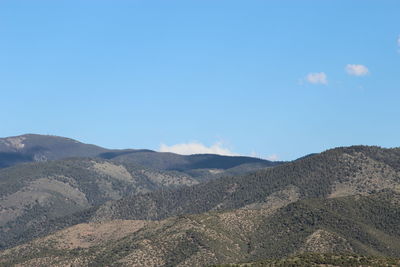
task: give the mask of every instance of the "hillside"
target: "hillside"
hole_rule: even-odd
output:
[[[120,164],[100,159],[77,158],[73,159],[21,164],[8,168],[0,169],[0,247],[9,246],[18,241],[28,240],[36,235],[38,230],[45,229],[50,220],[71,215],[102,204],[110,200],[115,200],[142,192],[147,192],[163,188],[173,188],[197,184],[200,182],[185,174],[172,171],[161,171],[135,166]]]
[[[329,254],[311,253],[307,253],[281,259],[265,260],[257,262],[248,263],[242,264],[235,264],[217,265],[213,267],[285,267],[289,266],[310,267],[321,267],[325,266],[338,267],[342,266],[351,267],[392,267],[400,265],[400,259],[390,258],[386,257],[370,256],[365,256],[353,254]]]
[[[141,193],[156,191],[160,189],[165,190],[195,185],[203,181],[216,179],[229,174],[242,174],[280,164],[253,158],[220,156],[216,155],[203,155],[183,156],[170,153],[162,153],[146,150],[108,150],[97,146],[84,144],[74,140],[62,137],[35,135],[20,136],[0,139],[0,167],[11,166],[7,168],[0,168],[0,248],[4,248],[27,241],[35,237],[41,236],[55,230],[88,220],[97,207],[111,200],[115,200]],[[163,165],[153,163],[162,161]],[[122,156],[130,156],[122,160]]]
[[[233,263],[258,261],[267,258],[280,258],[295,254],[310,253],[327,253],[369,255],[400,258],[400,195],[390,190],[365,196],[353,196],[325,199],[312,199],[297,201],[282,207],[265,207],[254,209],[240,209],[227,212],[214,212],[196,215],[189,215],[174,217],[157,222],[145,221],[114,221],[76,225],[51,235],[5,251],[0,254],[0,264],[7,266],[18,263],[22,266],[64,266],[75,263],[79,266],[203,266],[211,264]],[[121,227],[117,236],[111,233]]]
[[[227,210],[248,207],[252,207],[279,202],[279,195],[288,194],[293,201],[300,199],[315,198],[329,198],[359,194],[367,194],[384,189],[400,190],[400,149],[384,149],[377,147],[356,146],[345,148],[337,148],[292,162],[245,175],[224,177],[190,187],[186,187],[175,190],[164,190],[160,192],[152,192],[125,198],[114,202],[109,202],[98,210],[94,219],[96,221],[115,219],[162,219],[170,216],[184,214],[201,213],[213,210]]]
[[[178,174],[182,175],[183,184],[191,182],[191,186],[179,186],[163,183],[161,189],[144,187],[142,182],[135,182],[136,190],[143,193],[125,196],[119,195],[122,199],[111,200],[97,207],[93,199],[88,209],[84,208],[70,214],[40,221],[36,224],[27,221],[21,225],[29,226],[9,238],[7,228],[3,227],[3,235],[14,245],[19,238],[26,241],[51,233],[47,236],[5,251],[0,256],[1,261],[6,267],[13,263],[20,263],[24,266],[64,266],[72,263],[81,266],[186,266],[201,266],[213,264],[252,262],[270,258],[281,258],[304,253],[338,253],[392,257],[400,257],[400,149],[384,149],[377,147],[354,146],[333,149],[284,164],[252,173],[236,176],[227,176],[202,183],[194,177],[178,171],[171,171],[173,179]],[[110,161],[87,159],[90,164],[84,166],[102,165],[95,170],[106,171],[107,175],[122,174],[121,165],[133,177],[136,166]],[[122,222],[129,229],[114,237],[95,229],[117,229]],[[89,236],[79,229],[91,229]],[[69,247],[64,244],[87,244]],[[20,192],[29,191],[33,184]],[[111,171],[104,164],[113,166]],[[224,171],[234,171],[235,167]],[[60,232],[53,232],[60,229],[65,229]],[[118,183],[110,188],[118,187]],[[102,190],[98,186],[95,191]],[[14,168],[3,169],[9,171]]]

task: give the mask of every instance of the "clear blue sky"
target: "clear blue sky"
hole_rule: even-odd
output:
[[[277,155],[279,159],[286,160],[334,147],[357,144],[378,145],[387,147],[400,146],[400,1],[338,0],[291,1],[231,0],[172,0],[168,1],[136,0],[84,0],[36,1],[2,0],[0,4],[0,70],[1,114],[0,137],[31,133],[51,134],[65,136],[111,148],[143,148],[158,149],[161,144],[172,145],[196,141],[210,147],[217,142],[234,153],[247,155],[254,153],[261,157]]]

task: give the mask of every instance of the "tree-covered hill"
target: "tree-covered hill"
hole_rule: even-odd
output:
[[[225,176],[201,183],[202,179],[192,173],[202,173],[208,169],[177,171],[157,171],[130,163],[98,159],[75,159],[18,165],[0,171],[0,181],[7,184],[8,191],[0,191],[2,199],[2,217],[16,216],[12,226],[9,221],[1,227],[1,239],[5,247],[48,234],[60,229],[68,232],[69,226],[83,223],[117,228],[120,221],[145,221],[142,228],[111,239],[100,238],[101,242],[92,242],[89,247],[60,248],[60,242],[65,244],[70,237],[59,232],[2,252],[0,262],[7,264],[20,263],[24,266],[53,266],[71,264],[82,266],[167,266],[204,266],[210,264],[253,262],[268,258],[281,258],[300,253],[353,253],[361,255],[400,257],[400,205],[400,149],[385,149],[377,147],[354,146],[333,149],[305,157],[295,161],[251,173],[233,176]],[[26,205],[29,215],[19,216],[20,210],[10,206],[16,199],[23,199],[32,204]],[[53,192],[50,198],[32,200],[39,187],[41,196]],[[242,168],[243,164],[223,171],[235,173],[236,168]],[[54,174],[50,180],[45,175],[50,169]],[[21,181],[21,172],[27,174]],[[94,229],[92,234],[97,238],[98,234]],[[93,238],[83,235],[75,238]],[[125,195],[128,191],[138,193]]]
[[[271,167],[279,164],[279,162],[273,162],[257,158],[238,156],[226,156],[211,154],[204,154],[188,155],[188,156],[171,153],[163,153],[151,151],[140,151],[132,153],[122,153],[124,154],[111,158],[118,162],[127,162],[149,167],[156,169],[167,170],[187,171],[195,169],[220,169],[224,170],[245,164],[263,164],[264,167]]]
[[[384,149],[377,147],[356,146],[352,147],[334,149],[275,167],[240,176],[228,176],[190,187],[186,187],[173,190],[165,190],[124,198],[114,202],[110,202],[100,208],[95,216],[95,220],[124,219],[162,219],[174,215],[200,213],[215,210],[225,210],[262,205],[271,205],[271,203],[279,202],[277,195],[287,192],[293,200],[311,198],[330,198],[358,194],[367,194],[384,189],[400,190],[400,149]]]
[[[80,158],[71,159],[21,164],[6,168],[0,169],[0,247],[8,247],[17,242],[28,240],[36,235],[36,231],[47,228],[46,224],[55,219],[68,216],[100,205],[110,200],[115,200],[142,192],[147,192],[164,188],[174,188],[193,185],[200,182],[186,174],[173,171],[161,171],[135,166],[120,164],[100,159]]]
[[[202,214],[173,217],[160,221],[113,221],[77,225],[0,253],[0,265],[9,266],[16,264],[20,266],[66,266],[71,263],[80,266],[205,266],[213,264],[257,262],[279,265],[253,265],[257,266],[302,266],[295,263],[311,263],[316,260],[327,264],[340,263],[342,258],[331,257],[303,256],[281,260],[292,255],[363,255],[375,257],[356,256],[359,263],[381,263],[379,256],[394,258],[400,258],[400,195],[392,191],[384,191],[364,196],[360,195],[327,199],[323,198],[300,200],[281,208],[265,207],[254,209],[240,209],[224,212],[211,212]],[[355,263],[347,257],[342,263]],[[118,235],[111,234],[121,228]],[[266,258],[274,259],[267,261],[261,261]],[[104,233],[106,228],[111,233]]]
[[[264,163],[253,163],[243,164],[224,170],[225,165],[218,169],[189,169],[185,172],[173,170],[161,170],[144,167],[135,163],[106,160],[95,157],[93,158],[72,158],[60,160],[50,160],[20,164],[0,169],[0,248],[8,247],[31,239],[57,229],[87,220],[88,212],[92,213],[94,208],[111,200],[115,200],[141,193],[145,193],[160,190],[166,190],[195,185],[205,180],[212,180],[231,173],[245,173],[253,170],[265,168]]]

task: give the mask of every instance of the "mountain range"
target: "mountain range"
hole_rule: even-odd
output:
[[[0,248],[8,247],[25,241],[37,236],[39,232],[55,225],[47,222],[60,218],[69,217],[78,212],[82,212],[110,201],[137,194],[155,191],[159,189],[170,189],[197,184],[203,181],[215,179],[224,175],[245,173],[254,170],[275,166],[280,163],[246,157],[233,157],[214,155],[198,155],[184,156],[171,153],[161,153],[153,151],[128,149],[124,150],[111,150],[92,145],[84,144],[74,140],[62,137],[35,135],[31,134],[0,139],[0,166],[10,166],[0,168]],[[62,226],[66,222],[62,218]],[[19,162],[22,158],[26,162]]]
[[[0,253],[0,266],[204,266],[216,264],[229,264],[250,263],[256,266],[282,266],[278,262],[293,263],[322,257],[330,263],[344,255],[349,262],[369,259],[371,263],[400,257],[400,148],[388,149],[370,146],[341,147],[306,156],[290,162],[272,162],[254,158],[211,155],[197,155],[185,156],[148,150],[110,150],[60,137],[32,135],[0,139],[0,151],[4,168],[0,169],[0,237],[2,249]]]
[[[57,160],[76,157],[93,157],[103,159],[112,160],[123,163],[129,163],[162,170],[170,170],[187,171],[195,169],[228,169],[236,167],[243,164],[253,164],[268,167],[280,164],[277,162],[273,162],[257,158],[236,156],[223,156],[212,154],[202,154],[186,156],[172,153],[162,153],[144,149],[123,149],[119,150],[103,148],[95,145],[87,144],[68,138],[56,136],[31,134],[27,134],[13,137],[0,138],[0,167],[7,167],[24,162],[37,162],[51,160]]]

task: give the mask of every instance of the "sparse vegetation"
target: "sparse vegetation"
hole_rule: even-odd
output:
[[[280,259],[266,260],[251,263],[239,264],[235,264],[215,265],[214,267],[292,267],[327,266],[359,267],[379,267],[390,266],[394,267],[400,265],[400,259],[389,258],[385,257],[369,256],[365,256],[353,254],[352,255],[342,254],[317,254],[315,253],[311,254],[302,254],[287,258]]]
[[[199,167],[216,166],[221,163],[221,168],[235,167],[235,172],[245,172],[275,164],[267,161],[243,157],[230,157],[211,155],[184,156],[168,153],[159,153],[147,150],[127,150],[115,151],[81,143],[71,139],[53,136],[25,135],[24,136],[0,139],[0,166],[13,165],[21,161],[37,161],[0,169],[0,249],[16,245],[59,229],[89,220],[95,208],[111,200],[117,200],[127,196],[154,191],[160,189],[167,190],[197,184],[201,181],[215,179],[229,171],[221,169],[217,176],[208,169],[204,169],[196,171],[190,168]],[[153,159],[161,158],[166,165],[166,170],[159,170],[137,165],[142,162],[145,166],[152,166]],[[177,166],[176,156],[183,162],[184,170],[196,174],[192,175],[180,171],[174,170],[173,166]],[[137,154],[142,161],[138,162],[134,158],[107,160],[101,159],[102,156],[110,159]],[[59,159],[71,156],[80,156],[75,158]],[[219,159],[214,163],[213,158]],[[247,166],[241,168],[242,163]],[[90,155],[94,158],[85,158]]]
[[[221,169],[203,169],[212,165],[213,156],[194,156],[191,162],[180,157],[164,162],[169,153],[160,155],[150,151],[126,151],[107,154],[112,160],[82,158],[24,164],[0,170],[0,193],[4,222],[0,229],[0,239],[4,248],[20,242],[24,244],[3,251],[0,255],[0,266],[66,266],[177,266],[201,266],[230,263],[240,266],[395,266],[400,256],[400,149],[384,149],[377,147],[357,146],[330,150],[271,168],[236,176],[222,176],[229,173],[236,174],[265,166],[256,161],[232,167],[236,159],[220,158]],[[168,170],[157,170],[137,165],[142,152],[149,158],[159,157],[153,164]],[[116,234],[101,234],[101,229],[119,229],[121,220],[125,220],[124,229],[132,229]],[[145,220],[140,227],[131,227],[129,220]],[[35,192],[51,197],[34,199]],[[10,199],[16,193],[20,202]],[[17,215],[11,219],[3,214]],[[87,234],[88,229],[96,233]],[[20,210],[14,203],[20,203]],[[194,166],[202,169],[189,169]]]

